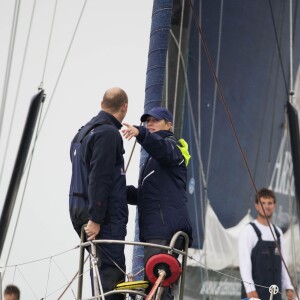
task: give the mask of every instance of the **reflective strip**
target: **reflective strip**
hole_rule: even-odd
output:
[[[142,182],[142,186],[143,184],[145,179],[155,172],[154,170],[152,171],[145,177],[144,178]]]

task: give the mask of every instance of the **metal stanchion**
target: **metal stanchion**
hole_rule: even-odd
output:
[[[0,300],[2,300],[2,291],[3,293],[2,288],[2,274],[0,271]]]
[[[269,300],[273,300],[273,295],[277,294],[279,290],[278,286],[276,285],[271,285],[269,288],[270,296]]]
[[[99,299],[105,300],[104,294],[103,290],[100,276],[98,266],[98,262],[99,258],[97,256],[96,249],[96,245],[93,243],[91,243],[92,261],[93,271],[93,275],[94,289],[95,299]],[[101,293],[101,297],[100,299],[100,295]]]
[[[83,299],[82,298],[82,293],[83,277],[84,259],[84,247],[81,246],[80,249],[79,262],[79,266],[78,277],[79,275],[78,281],[77,298],[79,300]],[[85,235],[84,228],[85,224],[81,229],[81,243],[85,242],[84,241],[84,233]]]

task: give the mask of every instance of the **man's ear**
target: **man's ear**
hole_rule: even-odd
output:
[[[128,108],[128,103],[123,103],[122,107],[121,105],[121,110],[122,112],[126,112]]]

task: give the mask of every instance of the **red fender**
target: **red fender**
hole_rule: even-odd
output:
[[[148,261],[147,261],[145,270],[148,278],[153,285],[159,276],[158,271],[159,269],[163,269],[166,273],[166,275],[161,285],[165,287],[169,286],[176,282],[180,276],[182,271],[181,266],[178,260],[173,256],[169,254],[156,254],[152,256],[151,256]]]

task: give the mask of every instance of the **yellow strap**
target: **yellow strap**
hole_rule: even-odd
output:
[[[123,282],[116,285],[115,290],[130,289],[144,289],[148,288],[149,284],[149,282],[148,281],[144,281],[140,280],[142,281],[133,281]]]
[[[178,140],[180,141],[179,142],[181,145],[182,146],[178,145],[177,146],[180,150],[184,158],[186,166],[187,166],[191,157],[188,150],[188,145],[186,141],[182,138]]]

